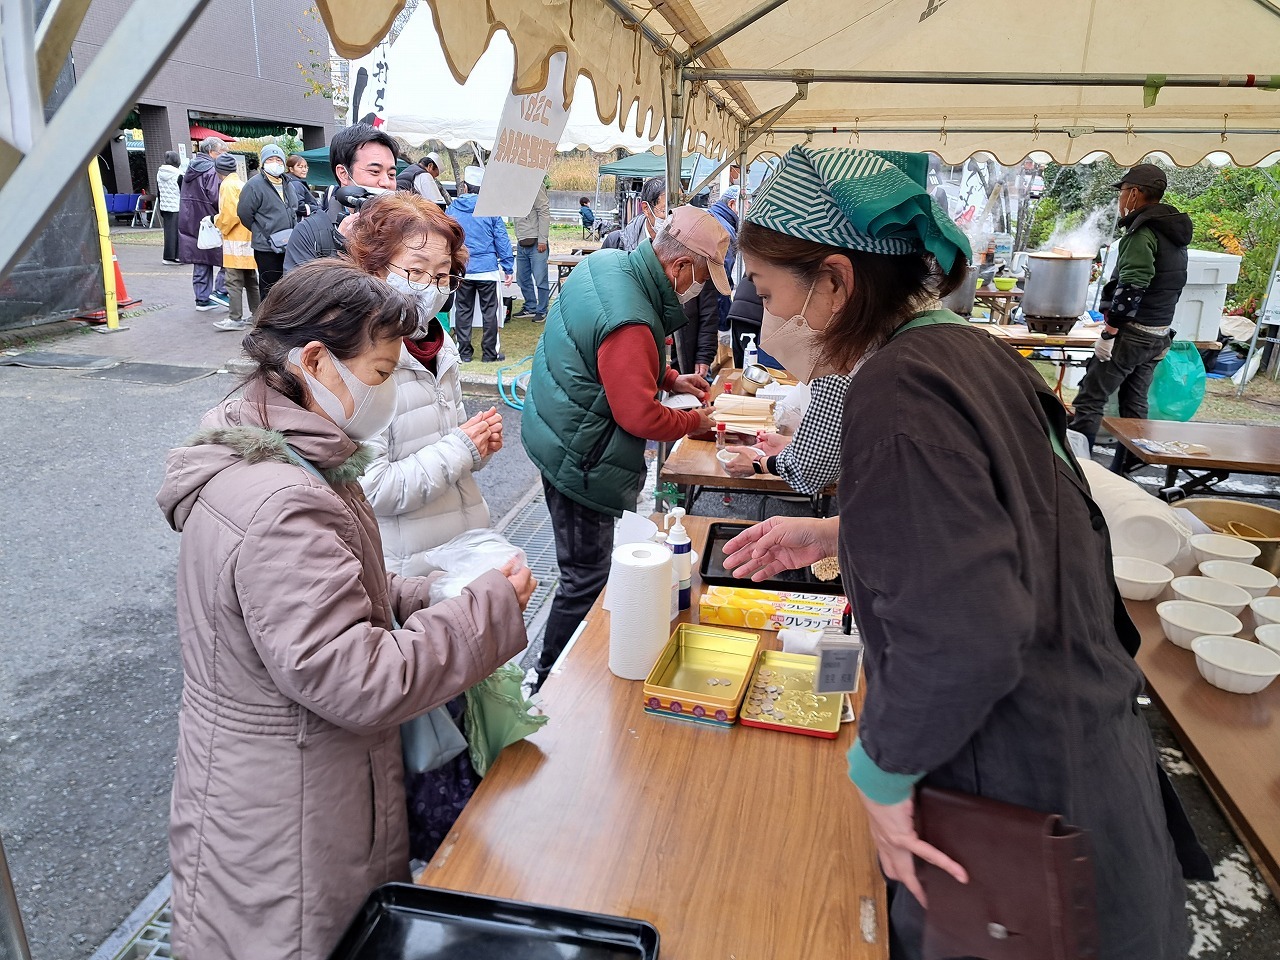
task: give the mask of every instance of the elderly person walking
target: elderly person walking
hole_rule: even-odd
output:
[[[182,178],[178,223],[180,261],[193,265],[192,280],[196,310],[202,312],[229,307],[220,246],[202,250],[198,245],[200,222],[207,217],[212,221],[218,210],[220,183],[215,166],[216,159],[227,150],[225,142],[217,137],[207,137],[199,143],[199,151],[189,162]]]
[[[1090,833],[1096,897],[1079,906],[1096,912],[1099,960],[1172,960],[1186,956],[1189,943],[1184,886],[1170,829],[1185,818],[1162,798],[1161,774],[1150,732],[1137,704],[1144,677],[1133,659],[1140,639],[1114,587],[1107,525],[1065,443],[1066,413],[1036,370],[1013,350],[934,305],[966,276],[969,243],[928,194],[926,155],[793,147],[747,212],[739,249],[764,306],[763,345],[801,379],[853,372],[845,398],[838,516],[829,520],[773,518],[727,544],[727,569],[756,579],[836,555],[866,650],[866,699],[848,766],[890,886],[894,958],[921,957],[923,925],[931,921],[917,870],[922,861],[1032,926],[1048,916],[1048,902],[1021,909],[1008,895],[1009,880],[1033,869],[1041,848],[1012,842],[993,848],[1001,863],[959,863],[915,832],[916,788],[935,788],[1060,816]],[[1007,813],[988,815],[992,837],[1009,836]]]
[[[707,397],[707,380],[696,373],[680,374],[667,361],[665,340],[688,322],[682,305],[695,299],[709,281],[721,292],[730,289],[722,266],[729,236],[707,212],[683,206],[652,243],[646,240],[632,253],[614,250],[595,252],[575,269],[548,313],[546,330],[536,349],[522,421],[522,444],[540,472],[553,527],[561,578],[547,623],[537,672],[539,686],[606,583],[613,546],[615,519],[635,507],[645,472],[645,440],[669,442],[714,426],[706,409],[673,410],[658,402],[659,390]]]
[[[477,577],[456,599],[430,604],[428,579],[400,577],[384,568],[376,520],[358,482],[372,455],[361,444],[384,431],[396,409],[396,386],[391,377],[417,316],[413,301],[347,262],[323,260],[297,268],[277,284],[243,346],[257,366],[240,397],[223,401],[205,416],[199,433],[169,455],[158,501],[168,521],[180,534],[177,619],[182,650],[183,692],[170,826],[174,955],[207,960],[325,960],[371,888],[392,881],[409,881],[409,856],[400,724],[448,702],[520,651],[527,642],[521,613],[535,587],[528,570],[513,563]]]

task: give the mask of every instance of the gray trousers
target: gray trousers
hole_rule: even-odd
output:
[[[250,269],[226,268],[226,288],[230,303],[229,312],[229,319],[236,320],[244,319],[244,298],[247,293],[249,313],[254,314],[258,311],[260,300],[258,278],[256,270]]]

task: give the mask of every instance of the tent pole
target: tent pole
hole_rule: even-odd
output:
[[[885,71],[817,70],[781,68],[712,68],[690,67],[686,76],[693,81],[736,81],[913,84],[1027,86],[1147,87],[1152,79],[1146,74],[1115,74],[1093,73],[1070,74],[1002,73],[944,73],[921,71]],[[1257,88],[1267,91],[1273,79],[1271,75],[1230,75],[1178,74],[1166,76],[1161,88]]]
[[[772,11],[787,2],[787,0],[767,0],[758,7],[734,21],[704,40],[692,46],[685,56],[685,62],[692,62],[759,20]]]
[[[12,881],[8,868],[2,840],[0,840],[0,956],[8,960],[30,960],[30,954]]]
[[[0,232],[0,278],[4,277],[46,222],[49,210],[81,176],[90,158],[152,77],[209,0],[171,0],[161,4],[133,4],[128,8],[86,71],[15,169],[0,186],[0,209],[5,210],[5,229]],[[55,185],[52,196],[48,185]]]
[[[790,100],[771,111],[766,121],[758,127],[753,127],[740,148],[741,155],[745,156],[746,149],[771,129],[773,124],[797,102],[807,98],[808,84],[797,84],[797,91]],[[725,169],[734,162],[734,154],[730,155],[716,167],[699,183],[690,189],[690,195],[695,196]]]
[[[681,164],[683,152],[685,96],[687,82],[683,66],[676,65],[672,82],[668,115],[666,152],[667,182],[667,209],[669,213],[683,201],[684,195],[681,180]]]

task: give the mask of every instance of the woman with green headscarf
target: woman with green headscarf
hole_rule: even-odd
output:
[[[1153,740],[1136,703],[1144,681],[1133,659],[1140,639],[1114,589],[1107,526],[1065,444],[1065,411],[1033,367],[1008,347],[937,305],[937,299],[961,283],[971,254],[967,240],[928,195],[926,156],[794,147],[752,205],[740,234],[741,255],[765,307],[760,345],[800,378],[854,372],[845,401],[838,517],[826,520],[772,518],[727,545],[729,569],[759,579],[836,555],[866,650],[866,698],[848,770],[864,804],[890,890],[893,957],[920,957],[927,917],[916,857],[961,883],[1009,885],[958,862],[917,835],[914,816],[919,788],[939,788],[1057,815],[1089,832],[1096,894],[1097,936],[1101,960],[1166,960],[1186,956],[1189,941],[1183,881],[1169,827],[1180,810],[1165,811]],[[993,840],[1014,876],[1017,852],[997,826]]]

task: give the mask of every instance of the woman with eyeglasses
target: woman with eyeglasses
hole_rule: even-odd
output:
[[[370,443],[376,456],[361,482],[378,519],[388,571],[405,576],[425,575],[434,569],[423,558],[424,553],[468,530],[490,526],[489,510],[474,476],[503,445],[501,414],[494,407],[469,417],[462,401],[458,349],[436,315],[464,272],[467,255],[462,228],[435,205],[414,194],[399,192],[375,198],[364,206],[347,239],[347,252],[359,268],[418,300],[419,323],[412,335],[403,339],[400,358],[393,375],[397,391],[397,412],[389,428]]]
[[[347,253],[358,267],[418,302],[419,311],[415,330],[403,339],[392,377],[396,393],[396,412],[388,428],[367,443],[373,457],[360,482],[378,520],[387,570],[402,576],[425,576],[437,568],[425,560],[425,552],[469,530],[490,527],[490,512],[473,475],[503,446],[501,414],[493,407],[469,418],[462,402],[459,350],[437,317],[464,272],[468,254],[460,225],[418,194],[397,191],[366,202],[347,236]],[[405,782],[411,856],[429,860],[480,782],[466,750],[451,760],[426,770],[406,769]],[[459,727],[466,700],[460,695],[447,705]]]

